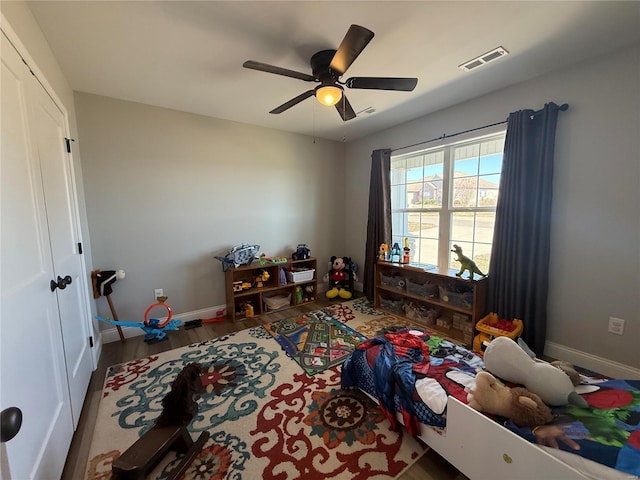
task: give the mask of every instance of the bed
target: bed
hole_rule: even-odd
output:
[[[487,416],[467,406],[465,387],[472,386],[477,371],[485,366],[481,357],[470,351],[427,333],[404,329],[397,329],[367,340],[345,362],[342,369],[342,387],[358,387],[380,404],[392,425],[404,425],[408,432],[417,436],[470,479],[591,479],[638,479],[640,469],[640,382],[609,379],[585,371],[582,375],[585,395],[596,395],[590,402],[590,407],[581,412],[569,411],[571,407],[553,407],[554,421],[568,428],[567,435],[579,443],[582,449],[576,454],[561,443],[561,450],[537,445],[530,428],[516,426],[503,418]],[[610,392],[606,396],[596,392]]]

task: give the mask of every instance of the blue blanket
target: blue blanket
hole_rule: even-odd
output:
[[[580,450],[576,451],[559,441],[559,448],[576,454],[620,471],[640,476],[640,381],[612,379],[577,368],[582,374],[582,383],[577,389],[590,406],[586,408],[571,406],[551,408],[555,419],[550,423],[560,425],[566,436],[579,444]],[[506,420],[504,424],[507,428],[534,443],[536,439],[529,428],[521,428]]]

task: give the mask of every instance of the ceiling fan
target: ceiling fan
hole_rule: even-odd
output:
[[[374,36],[373,32],[366,28],[358,25],[351,25],[337,50],[323,50],[314,54],[310,60],[312,71],[311,75],[263,63],[250,60],[243,63],[243,67],[294,78],[309,82],[315,82],[321,84],[316,87],[303,93],[268,112],[274,114],[279,114],[308,98],[315,95],[319,102],[327,106],[335,106],[344,122],[357,117],[344,92],[344,87],[356,89],[392,90],[399,91],[412,91],[417,83],[417,78],[369,77],[351,77],[344,82],[340,81],[341,77],[364,49]]]

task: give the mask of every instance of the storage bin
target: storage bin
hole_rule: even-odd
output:
[[[455,306],[465,308],[470,308],[473,303],[473,291],[461,292],[461,293],[453,291],[442,286],[439,286],[439,290],[440,300],[445,303]]]
[[[380,279],[381,285],[400,289],[404,289],[406,284],[406,278],[399,276],[387,276],[381,273],[380,274]]]
[[[470,316],[458,313],[454,313],[452,316],[453,324],[453,328],[461,331],[464,333],[468,333],[473,334],[475,329],[474,324]]]
[[[401,313],[403,308],[403,300],[397,300],[387,299],[380,296],[380,307],[392,312],[393,313]]]
[[[421,323],[427,325],[427,326],[435,324],[436,319],[439,315],[439,311],[433,308],[430,308],[424,305],[418,305],[412,302],[408,304],[404,304],[404,308],[407,318]]]
[[[436,320],[436,325],[439,327],[447,329],[451,329],[453,325],[452,319],[450,318],[445,318],[441,317]]]
[[[290,271],[286,271],[287,278],[289,282],[298,283],[312,281],[314,276],[315,269],[306,269],[304,270]]]
[[[426,297],[434,297],[438,295],[438,286],[434,284],[428,283],[422,284],[415,282],[408,278],[406,281],[406,288],[409,293],[419,296]]]
[[[285,294],[279,294],[268,297],[263,297],[265,305],[265,309],[268,311],[272,311],[277,310],[281,308],[288,307],[290,304],[291,298],[291,294],[283,295]]]

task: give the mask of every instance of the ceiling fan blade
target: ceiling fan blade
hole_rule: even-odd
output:
[[[344,93],[341,99],[335,106],[343,121],[347,121],[356,117],[356,114],[346,96]]]
[[[353,24],[350,27],[331,61],[330,68],[341,75],[345,73],[348,68],[364,49],[374,36],[373,32],[364,27]]]
[[[306,81],[315,81],[315,78],[313,76],[303,73],[279,67],[259,62],[248,60],[243,63],[243,67],[256,70],[280,75],[300,79]]]
[[[279,114],[294,106],[299,103],[308,98],[314,95],[314,90],[310,90],[301,94],[285,103],[274,109],[268,113],[275,114]]]
[[[391,90],[402,91],[412,91],[417,84],[417,78],[403,78],[381,77],[351,77],[344,83],[348,88],[361,89]]]

